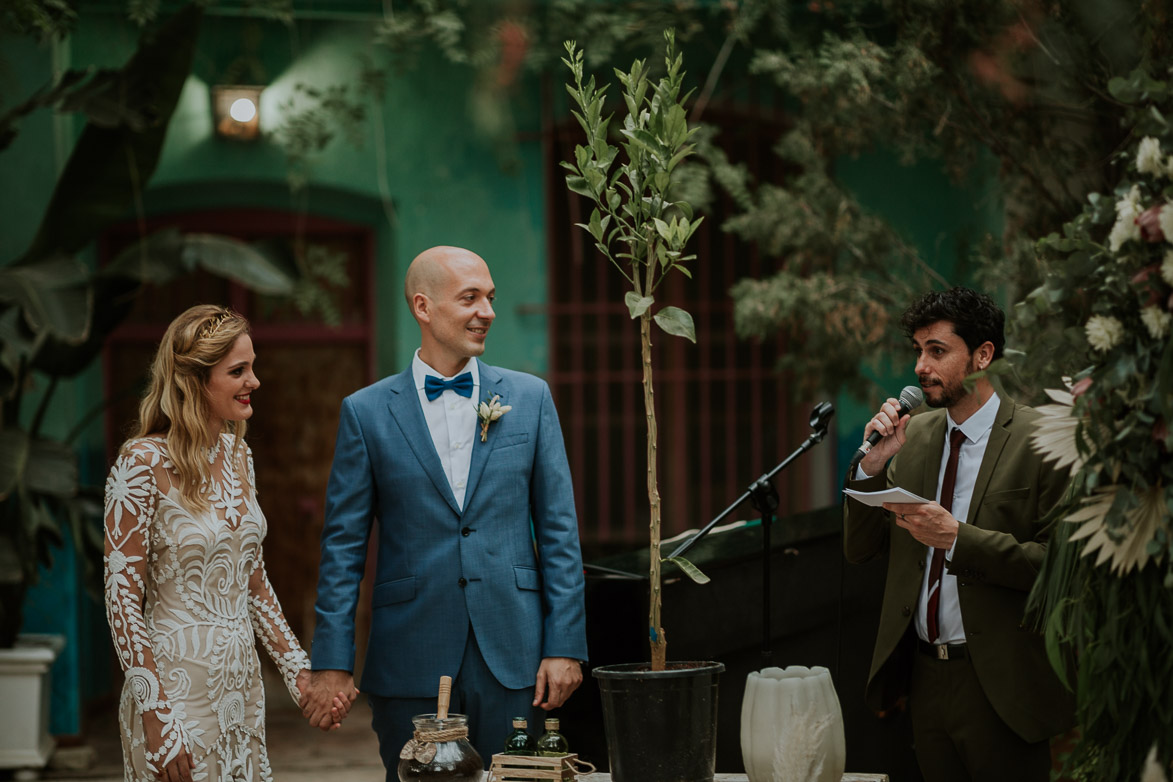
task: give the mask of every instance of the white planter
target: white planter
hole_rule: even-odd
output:
[[[828,670],[823,667],[790,666],[784,669],[774,667],[748,674],[741,715],[741,745],[744,764],[749,782],[840,782],[845,768],[845,739],[841,708]]]
[[[49,719],[50,673],[53,663],[64,647],[65,639],[59,635],[24,634],[18,637],[16,644],[12,649],[0,649],[0,730],[0,768],[19,770],[15,779],[28,779],[37,777],[33,769],[41,769],[47,764],[55,746],[55,741],[48,731]]]

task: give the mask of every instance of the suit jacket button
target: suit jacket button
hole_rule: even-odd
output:
[[[911,609],[909,605],[904,605],[901,611],[902,616],[907,617],[911,615]]]
[[[462,536],[467,537],[471,534],[471,528],[467,527],[462,528],[461,532]]]
[[[468,582],[467,581],[464,577],[460,577],[458,581],[458,585],[462,588],[466,586]]]

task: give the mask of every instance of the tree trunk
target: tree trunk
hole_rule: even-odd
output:
[[[657,477],[657,432],[654,405],[654,396],[651,351],[651,312],[645,312],[640,316],[641,346],[645,414],[647,423],[647,486],[650,511],[649,534],[650,543],[649,548],[650,569],[649,574],[649,634],[652,671],[661,671],[665,669],[666,657],[666,639],[661,623],[661,556],[660,551],[661,525],[661,513]]]

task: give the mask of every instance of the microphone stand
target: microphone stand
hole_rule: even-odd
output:
[[[772,656],[771,646],[770,569],[771,529],[779,503],[778,493],[772,482],[773,478],[802,454],[820,442],[825,437],[830,419],[835,412],[830,402],[822,402],[815,406],[810,417],[810,425],[813,431],[801,445],[768,473],[762,475],[750,485],[746,491],[695,535],[686,541],[671,554],[668,559],[682,556],[745,501],[749,499],[754,508],[761,513],[762,539],[762,645],[761,652],[764,666],[768,666]]]

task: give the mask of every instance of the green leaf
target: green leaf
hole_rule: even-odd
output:
[[[595,194],[589,186],[585,177],[574,175],[568,175],[566,178],[568,188],[573,192],[591,199],[595,199]]]
[[[72,254],[82,249],[107,227],[126,216],[150,179],[158,163],[169,121],[189,74],[203,11],[198,3],[188,3],[158,28],[147,32],[129,62],[121,70],[126,107],[153,118],[153,123],[139,133],[127,127],[108,128],[87,122],[58,180],[37,234],[25,258],[39,258],[59,253]]]
[[[29,445],[29,437],[26,431],[14,428],[6,428],[0,431],[0,500],[6,499],[10,493],[18,483],[24,471],[28,459]]]
[[[1164,393],[1159,394],[1159,403],[1162,414],[1169,425],[1173,425],[1173,394],[1169,391],[1173,386],[1173,341],[1169,341],[1165,348],[1157,372],[1155,384],[1157,388],[1164,389]]]
[[[665,560],[673,563],[679,567],[691,580],[698,584],[705,584],[709,583],[711,579],[706,575],[696,566],[688,560],[681,556],[676,556]]]
[[[652,218],[657,232],[665,241],[672,241],[673,232],[672,227],[665,221],[659,218]]]
[[[646,312],[654,302],[654,298],[649,296],[641,296],[632,290],[625,293],[625,302],[629,310],[631,319],[638,318]]]
[[[43,439],[34,439],[30,444],[24,478],[26,486],[32,492],[60,497],[71,497],[78,491],[78,472],[76,455],[72,448],[60,442]]]
[[[654,154],[658,152],[661,145],[654,135],[647,131],[639,128],[629,130],[625,129],[621,131],[623,135],[630,139],[637,145]]]
[[[653,318],[663,331],[671,335],[685,337],[695,344],[696,340],[694,321],[688,312],[676,307],[668,306],[656,313]]]
[[[186,262],[197,265],[215,274],[235,281],[259,293],[270,295],[289,295],[294,289],[295,281],[266,256],[245,242],[227,237],[209,234],[186,234],[182,256]]]
[[[90,275],[84,264],[74,258],[63,255],[54,255],[32,261],[10,265],[0,270],[0,302],[10,302],[20,307],[27,323],[35,331],[70,342],[84,341],[88,334],[93,307],[93,292],[88,282]]]
[[[1137,98],[1137,94],[1135,88],[1129,80],[1122,77],[1113,77],[1108,84],[1108,90],[1111,95],[1122,102],[1129,103],[1134,102]]]

